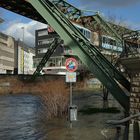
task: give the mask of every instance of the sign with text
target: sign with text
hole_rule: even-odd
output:
[[[76,82],[76,72],[66,72],[66,82]]]

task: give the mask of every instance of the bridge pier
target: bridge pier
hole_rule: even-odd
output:
[[[140,112],[140,73],[136,72],[138,73],[132,73],[131,76],[131,88],[130,103],[130,112],[131,114],[135,114]],[[140,122],[140,117],[138,119]]]
[[[128,73],[130,76],[131,89],[130,92],[130,115],[135,114],[140,112],[140,64],[139,66],[140,62],[140,57],[129,57],[131,58],[127,57],[129,58],[123,58],[122,57],[121,62],[126,69],[127,69]],[[140,118],[136,118],[139,120],[140,120]]]
[[[130,76],[131,89],[130,92],[130,115],[132,115],[136,114],[140,112],[140,64],[139,66],[140,62],[140,58],[139,56],[137,57],[123,58],[122,57],[121,62],[126,69],[127,69],[128,73]],[[137,117],[131,120],[129,124],[129,131],[128,140],[139,140],[140,136],[140,131],[139,133],[140,125],[140,116],[138,117]]]

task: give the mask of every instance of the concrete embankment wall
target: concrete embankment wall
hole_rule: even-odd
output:
[[[25,75],[0,75],[0,93],[3,94],[9,93],[13,94],[20,93],[43,93],[47,92],[48,88],[49,88],[48,85],[50,83],[52,84],[56,82],[58,82],[59,84],[60,81],[63,82],[64,85],[62,86],[65,86],[64,79],[64,77],[50,76],[40,76],[34,80],[30,80],[31,78],[31,76]],[[55,84],[54,86],[56,86]]]
[[[68,93],[69,93],[64,77],[44,76],[40,76],[36,79],[34,81],[30,81],[31,76],[15,75],[0,75],[0,94],[27,94],[32,94],[39,95],[44,101],[47,107],[47,117],[49,118],[53,116],[59,116],[67,112],[68,102],[69,98]]]

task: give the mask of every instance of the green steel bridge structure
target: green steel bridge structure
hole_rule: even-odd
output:
[[[59,35],[64,42],[65,45],[70,47],[74,53],[74,55],[77,55],[81,61],[85,64],[90,71],[94,73],[94,74],[110,92],[114,97],[121,105],[125,110],[127,112],[129,112],[129,95],[126,94],[125,90],[130,91],[130,84],[128,80],[105,58],[96,47],[91,44],[78,29],[76,29],[70,21],[71,20],[83,16],[81,10],[80,10],[76,8],[64,1],[60,0],[55,1],[51,0],[5,0],[0,0],[0,6],[6,9],[27,17],[38,21],[41,22],[51,25],[54,29]],[[117,40],[121,41],[121,36],[111,27],[109,23],[104,20],[99,14],[97,14],[91,17],[92,21],[91,22],[93,26],[93,27],[98,25],[99,24],[101,25],[103,29],[107,31],[108,33],[113,35]],[[33,75],[33,79],[39,73],[41,69],[44,65],[55,49],[56,48],[56,44],[58,45],[62,42],[58,39],[56,39],[51,46],[49,50],[43,59],[36,71]]]

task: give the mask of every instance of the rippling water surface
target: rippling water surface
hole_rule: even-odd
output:
[[[116,119],[119,114],[103,114],[83,115],[78,113],[78,121],[77,121],[73,123],[73,127],[72,130],[69,126],[69,122],[68,122],[66,117],[62,118],[56,118],[49,120],[46,119],[47,113],[44,111],[47,110],[43,104],[43,102],[39,96],[35,96],[26,94],[27,95],[10,95],[0,96],[0,140],[103,140],[107,139],[109,140],[113,140],[113,136],[115,132],[115,128],[108,128],[104,125],[106,120],[115,118]],[[78,105],[79,108],[85,105],[89,105],[95,107],[102,107],[103,104],[102,99],[100,96],[93,95],[89,93],[89,95],[86,91],[85,94],[78,95],[74,97],[74,104]],[[115,105],[114,100],[110,100],[110,106],[114,106]]]
[[[27,140],[46,139],[46,133],[43,131],[46,129],[43,129],[42,115],[43,107],[41,103],[41,99],[37,96],[27,95],[10,95],[12,96],[6,95],[8,96],[0,96],[0,140],[20,140],[24,139]]]

